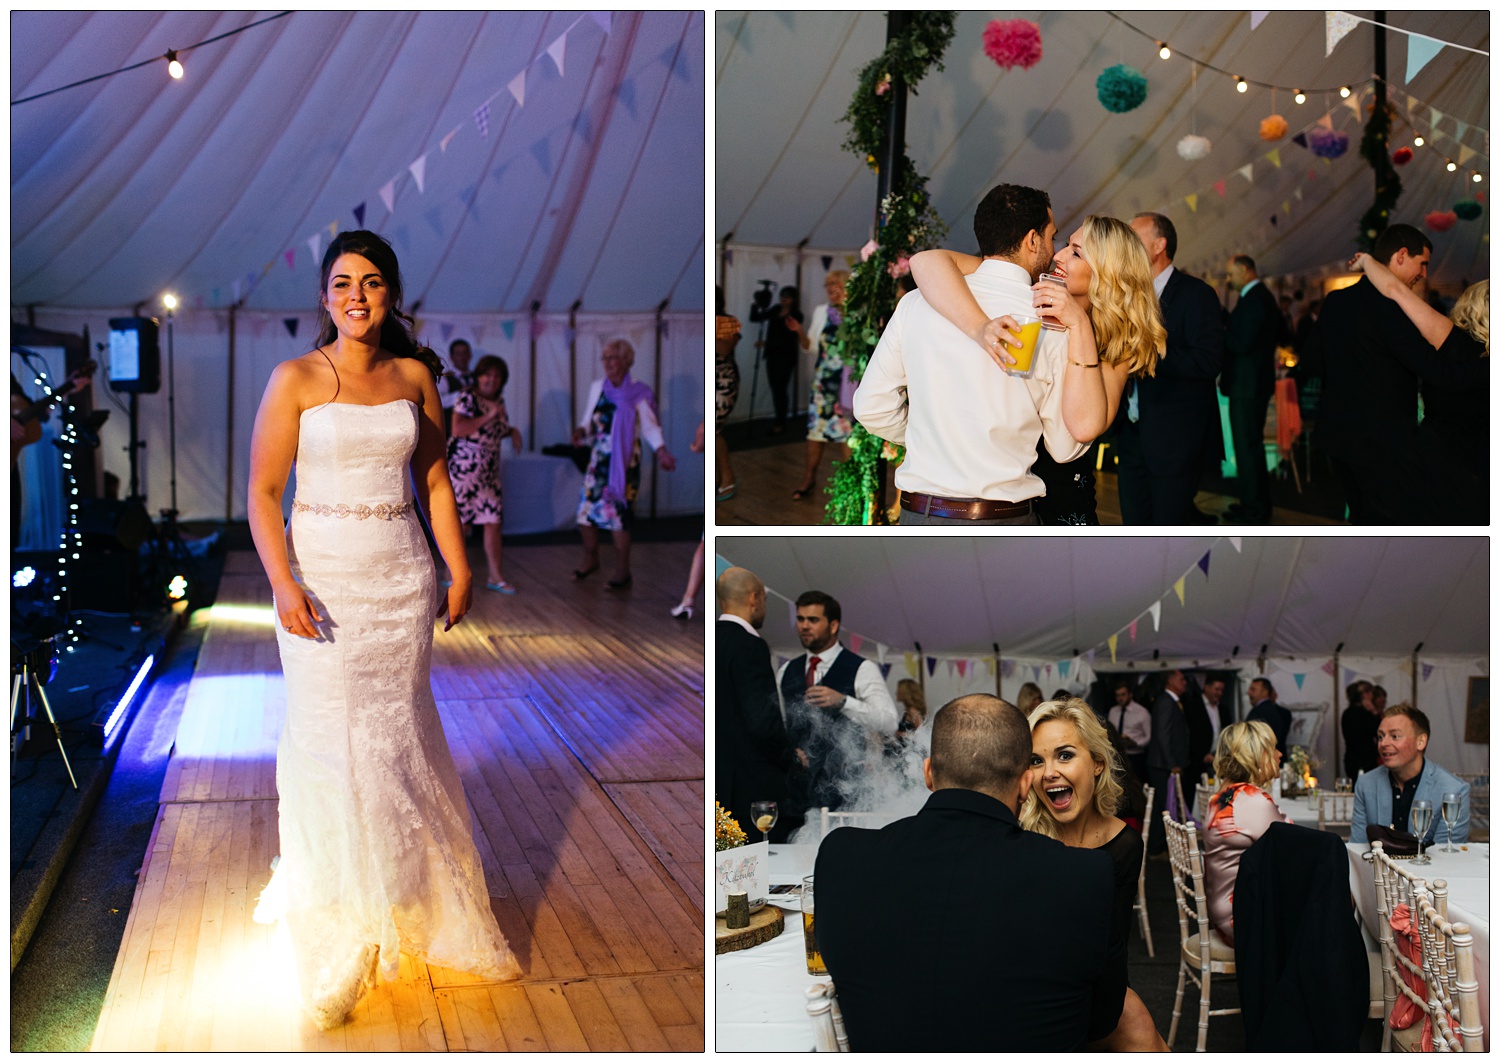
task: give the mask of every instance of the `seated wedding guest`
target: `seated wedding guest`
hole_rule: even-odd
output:
[[[1293,822],[1282,813],[1264,787],[1278,774],[1281,761],[1273,730],[1266,723],[1257,720],[1232,724],[1222,730],[1214,768],[1222,788],[1210,799],[1204,845],[1204,864],[1207,895],[1207,909],[1211,927],[1233,948],[1233,893],[1241,855],[1275,822]]]
[[[860,773],[869,735],[884,736],[895,734],[899,721],[897,710],[877,663],[843,648],[838,640],[842,616],[840,602],[824,592],[813,590],[801,594],[795,602],[798,637],[807,652],[782,666],[778,678],[782,714],[790,740],[806,759],[808,769],[806,802],[809,807],[837,809],[844,803],[846,788]]]
[[[1019,816],[1023,829],[1058,839],[1071,848],[1096,849],[1109,855],[1114,864],[1113,950],[1125,953],[1145,848],[1139,833],[1117,816],[1123,794],[1120,778],[1126,773],[1110,743],[1105,729],[1087,703],[1078,698],[1043,702],[1027,718],[1032,732],[1032,788],[1025,798]],[[1168,1051],[1144,1003],[1134,991],[1127,988],[1120,1023],[1100,1047],[1113,1051]]]
[[[1379,765],[1379,755],[1375,743],[1375,736],[1380,724],[1381,712],[1374,703],[1374,689],[1368,681],[1359,680],[1346,687],[1348,706],[1339,719],[1344,744],[1343,768],[1346,778],[1355,779],[1363,772],[1371,771]]]
[[[1387,705],[1388,694],[1384,687],[1376,684],[1372,689],[1371,694],[1371,701],[1377,716],[1383,716]]]
[[[1440,812],[1443,793],[1460,793],[1460,813],[1451,826],[1451,840],[1462,844],[1468,840],[1470,817],[1470,785],[1425,757],[1431,734],[1427,715],[1413,707],[1400,703],[1385,710],[1375,737],[1381,765],[1360,777],[1356,784],[1350,839],[1354,842],[1366,841],[1368,825],[1383,825],[1395,830],[1410,832],[1409,813],[1415,799],[1431,801],[1433,820],[1424,837],[1424,845],[1434,842],[1441,827],[1445,839],[1449,828],[1443,827]]]
[[[1041,690],[1035,682],[1025,682],[1018,692],[1016,705],[1024,715],[1029,715],[1032,710],[1044,700]]]
[[[1123,735],[1135,773],[1143,779],[1146,775],[1146,751],[1150,744],[1151,732],[1151,712],[1134,700],[1132,689],[1128,681],[1122,680],[1115,687],[1115,706],[1110,709],[1107,715],[1108,722]]]
[[[982,693],[958,698],[936,712],[924,777],[931,794],[921,812],[877,830],[842,827],[824,837],[815,863],[817,941],[837,991],[852,1050],[896,1052],[995,1051],[1071,1052],[1109,1035],[1119,1023],[1125,990],[1125,959],[1113,932],[1113,864],[1106,853],[1074,849],[1021,828],[1015,812],[1032,786],[1031,738],[1026,721],[1013,705]],[[928,898],[903,906],[899,918],[891,918],[893,898]]]
[[[1284,757],[1289,753],[1286,744],[1292,721],[1291,712],[1275,702],[1276,692],[1269,680],[1259,676],[1249,684],[1247,696],[1252,707],[1246,718],[1250,720],[1261,720],[1271,727],[1275,735],[1278,752]]]
[[[1489,400],[1486,377],[1474,386],[1454,389],[1424,376],[1420,385],[1424,415],[1417,429],[1417,458],[1431,477],[1426,483],[1426,499],[1435,512],[1443,514],[1442,523],[1488,525],[1489,463]],[[1488,280],[1467,287],[1454,306],[1451,317],[1422,300],[1388,268],[1362,253],[1356,256],[1351,268],[1362,269],[1378,293],[1395,303],[1440,357],[1457,364],[1488,370]]]

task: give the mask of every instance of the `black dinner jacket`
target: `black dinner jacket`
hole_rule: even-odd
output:
[[[1382,296],[1364,276],[1355,284],[1328,294],[1314,331],[1304,375],[1322,375],[1324,382],[1314,440],[1334,458],[1356,465],[1408,469],[1407,478],[1421,476],[1409,459],[1415,444],[1419,380],[1431,388],[1453,390],[1488,385],[1487,359],[1464,360],[1444,358],[1428,344],[1395,302]]]
[[[1242,374],[1254,379],[1256,392],[1269,396],[1274,392],[1277,337],[1282,317],[1276,297],[1261,280],[1241,296],[1230,316],[1224,340],[1226,355],[1220,386],[1226,395],[1231,394],[1234,383]]]
[[[1113,861],[1102,851],[1070,849],[1055,840],[1021,830],[1015,815],[998,800],[971,790],[945,789],[933,793],[919,813],[878,830],[839,828],[823,838],[815,865],[817,941],[836,987],[852,1050],[925,1053],[949,1051],[1075,1051],[1112,1030],[1118,1021],[1126,988],[1124,938],[1112,949]]]
[[[783,841],[790,829],[801,822],[801,809],[792,807],[789,774],[794,770],[795,756],[783,723],[769,648],[764,640],[751,634],[734,621],[720,619],[716,626],[715,785],[719,802],[729,809],[749,838],[760,840],[749,811],[753,800],[777,800],[780,812],[777,825],[770,833],[773,840]]]
[[[1278,750],[1286,757],[1288,750],[1286,743],[1292,721],[1291,712],[1272,700],[1268,699],[1257,704],[1247,716],[1247,721],[1258,720],[1266,722],[1275,732]]]
[[[1148,750],[1148,769],[1155,773],[1169,773],[1173,767],[1182,768],[1186,776],[1190,765],[1191,739],[1184,701],[1182,708],[1169,692],[1163,690],[1152,705],[1152,735]],[[1166,795],[1162,794],[1160,807],[1165,808]],[[1190,775],[1183,780],[1185,788],[1191,780]]]
[[[1134,425],[1128,420],[1127,401],[1121,401],[1114,427],[1117,432],[1138,432],[1142,457],[1148,470],[1155,475],[1178,475],[1198,470],[1217,436],[1219,409],[1214,383],[1223,368],[1224,352],[1220,302],[1213,288],[1202,280],[1175,267],[1163,290],[1160,301],[1167,338],[1166,355],[1158,361],[1154,375],[1136,380],[1139,420]]]

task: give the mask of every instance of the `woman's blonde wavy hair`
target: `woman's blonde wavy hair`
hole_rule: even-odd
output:
[[[1484,347],[1484,356],[1489,355],[1488,323],[1488,304],[1489,280],[1483,280],[1468,287],[1461,295],[1454,306],[1451,317],[1456,326],[1463,329]]]
[[[1101,360],[1111,365],[1124,364],[1132,376],[1153,376],[1157,361],[1165,353],[1166,335],[1158,299],[1154,290],[1149,257],[1139,236],[1125,223],[1112,217],[1091,215],[1083,221],[1081,246],[1092,273],[1088,286],[1089,314]]]
[[[1276,748],[1276,736],[1271,727],[1261,719],[1230,724],[1221,731],[1214,761],[1214,769],[1221,787],[1233,783],[1249,783],[1260,787],[1276,775],[1274,755]]]
[[[1093,801],[1096,813],[1103,817],[1112,817],[1118,809],[1124,790],[1116,775],[1123,773],[1123,767],[1103,725],[1086,702],[1075,697],[1062,701],[1046,701],[1037,706],[1027,718],[1032,733],[1043,723],[1056,719],[1073,724],[1093,761],[1104,767],[1095,781]],[[1044,801],[1039,799],[1034,788],[1029,790],[1021,807],[1019,819],[1024,829],[1054,838],[1058,837],[1055,819]]]

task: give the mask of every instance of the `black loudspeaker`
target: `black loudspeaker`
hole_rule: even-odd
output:
[[[158,320],[146,317],[110,318],[108,381],[112,391],[129,393],[156,393],[160,388],[160,349]]]
[[[84,549],[91,552],[124,550],[134,555],[142,545],[154,537],[155,529],[147,511],[141,503],[114,499],[88,499],[80,503],[78,527],[83,537]]]

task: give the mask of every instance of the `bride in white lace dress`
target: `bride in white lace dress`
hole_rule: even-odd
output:
[[[492,915],[462,786],[441,727],[429,681],[434,616],[446,616],[445,631],[461,621],[471,604],[472,581],[447,468],[434,353],[414,344],[400,311],[401,283],[394,251],[376,233],[340,233],[323,260],[319,345],[313,352],[277,365],[263,397],[252,438],[249,515],[254,542],[272,585],[286,692],[286,719],[277,754],[280,861],[256,911],[257,922],[284,920],[291,937],[303,1004],[323,1030],[339,1026],[378,974],[394,980],[401,950],[423,961],[500,981],[518,977],[521,971]],[[423,507],[453,581],[443,600],[414,504]],[[297,484],[292,517],[282,532],[282,495],[295,460]]]

